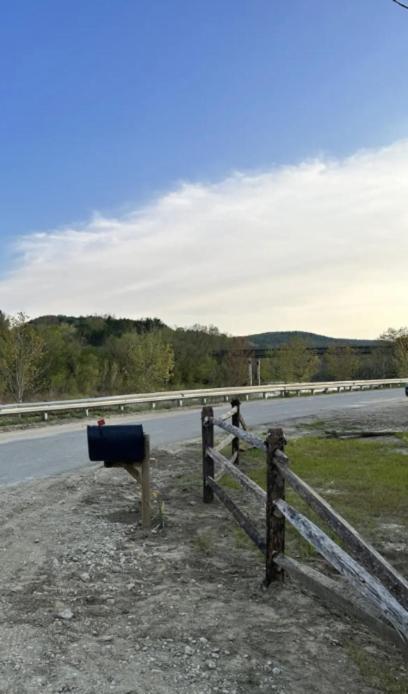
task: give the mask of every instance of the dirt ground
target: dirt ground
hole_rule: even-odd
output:
[[[404,692],[404,661],[400,652],[355,621],[329,610],[290,582],[263,590],[263,557],[243,542],[226,510],[217,502],[206,506],[201,501],[200,446],[191,444],[175,451],[153,451],[152,480],[156,490],[154,531],[142,531],[135,482],[123,471],[93,465],[77,473],[1,489],[0,578],[0,692],[6,694],[50,693],[103,694],[109,692],[120,694],[239,694],[273,692],[278,694]],[[374,684],[361,673],[351,653],[356,651],[392,668],[398,677],[398,690]],[[342,421],[333,416],[328,428],[355,426],[357,414],[340,415]],[[397,426],[395,411],[376,419],[383,426]],[[287,433],[296,432],[293,421]],[[366,415],[359,413],[358,427]],[[406,419],[397,428],[407,428]]]

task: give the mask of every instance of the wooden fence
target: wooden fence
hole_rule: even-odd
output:
[[[321,596],[352,614],[360,616],[384,635],[389,636],[405,648],[408,644],[408,582],[338,513],[314,490],[290,469],[290,462],[284,452],[285,440],[282,429],[270,429],[265,441],[242,428],[242,419],[239,400],[233,400],[229,411],[220,417],[215,417],[212,407],[207,406],[202,409],[203,483],[203,502],[211,503],[215,495],[227,508],[241,527],[265,556],[265,585],[284,580],[286,572]],[[343,588],[323,574],[285,556],[285,522],[290,523],[315,549],[330,564],[342,575],[361,597],[358,603],[350,603],[351,609],[347,609],[349,596],[345,596]],[[230,475],[265,507],[265,534],[260,533],[251,518],[242,511],[219,483],[219,478],[226,473]],[[265,452],[267,477],[266,492],[239,469],[239,444],[240,440]],[[313,522],[285,501],[285,487],[287,483],[329,526],[340,539],[347,552],[335,542]],[[216,426],[229,433],[217,446],[214,440],[214,430]],[[227,458],[220,452],[231,443],[231,457]],[[215,465],[220,468],[215,474]]]

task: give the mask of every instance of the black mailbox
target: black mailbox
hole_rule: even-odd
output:
[[[142,425],[103,425],[101,426],[87,426],[87,433],[89,457],[91,461],[104,461],[105,466],[111,466],[115,464],[128,463],[140,463],[144,460],[145,454],[145,439]]]

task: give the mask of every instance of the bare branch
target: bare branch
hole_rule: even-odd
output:
[[[392,0],[401,7],[407,10],[408,10],[408,5],[407,5],[403,3],[399,1],[401,0]]]

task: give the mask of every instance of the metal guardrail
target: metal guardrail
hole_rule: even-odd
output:
[[[227,402],[233,397],[244,396],[246,400],[257,397],[264,398],[284,396],[293,393],[325,393],[387,387],[404,386],[408,379],[390,379],[360,380],[320,382],[296,383],[289,384],[281,383],[267,384],[260,386],[248,386],[168,391],[162,391],[151,393],[144,393],[69,400],[23,403],[16,403],[0,405],[0,416],[42,413],[46,421],[49,413],[76,410],[84,410],[87,416],[89,410],[104,407],[118,407],[123,411],[126,405],[149,405],[154,409],[158,403],[169,403],[181,407],[184,403],[197,400],[204,404],[210,399]]]

